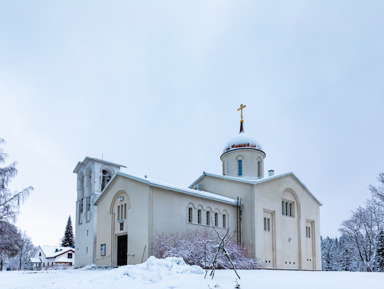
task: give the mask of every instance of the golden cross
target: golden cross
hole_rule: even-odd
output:
[[[242,104],[239,106],[241,107],[236,110],[239,111],[240,109],[241,113],[241,122],[243,122],[243,113],[242,115],[243,111],[243,109],[247,106]]]

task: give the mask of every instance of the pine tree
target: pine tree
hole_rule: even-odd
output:
[[[377,246],[375,258],[375,266],[376,271],[383,272],[384,270],[384,231],[382,230],[381,230],[378,236],[377,241]]]
[[[69,216],[66,227],[65,231],[64,236],[62,239],[61,246],[64,247],[74,247],[75,245],[73,231],[71,219],[71,217]]]

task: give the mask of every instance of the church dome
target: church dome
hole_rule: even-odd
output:
[[[244,148],[248,148],[253,149],[262,150],[262,148],[259,142],[253,137],[246,133],[242,130],[239,134],[231,138],[226,144],[224,148],[223,153],[230,152],[228,151]]]

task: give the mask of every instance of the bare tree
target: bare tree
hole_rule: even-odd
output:
[[[381,201],[382,205],[384,205],[384,173],[380,173],[377,178],[379,185],[377,186],[370,185],[369,188],[373,196]]]
[[[378,206],[376,200],[370,200],[365,207],[359,207],[356,211],[352,212],[351,218],[343,222],[340,229],[339,229],[343,236],[350,240],[351,244],[358,256],[364,268],[361,268],[366,271],[374,271],[374,262],[376,251],[376,244],[377,236],[381,229],[383,224],[382,222],[383,218],[383,210],[381,206]]]
[[[32,269],[32,264],[30,260],[34,252],[35,248],[30,238],[26,233],[25,231],[21,236],[19,251],[17,255],[18,263],[18,268],[19,270]]]
[[[4,167],[0,167],[0,220],[10,220],[14,221],[16,217],[19,212],[19,208],[21,203],[33,188],[31,186],[20,191],[13,192],[8,188],[8,184],[10,180],[17,175],[16,162],[14,162]],[[7,154],[2,151],[4,150],[0,148],[0,164],[5,162],[5,160],[8,156]],[[0,144],[4,143],[4,140],[0,138]]]
[[[217,259],[220,255],[224,255],[227,258],[233,269],[238,278],[240,279],[240,277],[237,272],[235,266],[232,261],[230,256],[226,248],[226,244],[230,242],[234,235],[230,236],[229,235],[229,230],[228,228],[224,236],[221,236],[214,226],[212,226],[213,229],[216,233],[220,241],[216,247],[217,247],[217,251],[213,259],[212,260],[211,267],[211,271],[210,275],[213,279],[215,272],[217,264]],[[207,270],[204,278],[205,278],[208,272]]]

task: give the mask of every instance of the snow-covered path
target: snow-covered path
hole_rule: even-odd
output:
[[[85,270],[85,269],[58,271],[24,272],[0,272],[0,289],[16,288],[21,289],[40,288],[61,289],[65,288],[76,289],[90,288],[94,289],[117,288],[149,288],[158,289],[162,288],[173,289],[179,288],[194,289],[202,288],[207,289],[211,288],[234,289],[236,277],[232,270],[218,270],[213,280],[204,278],[204,274],[202,270],[181,264],[175,264],[171,262],[159,264],[162,260],[155,260],[150,266],[146,263],[136,266],[126,266],[110,270]],[[239,270],[241,280],[238,281],[242,288],[264,288],[273,289],[277,288],[292,289],[326,289],[331,288],[344,289],[359,289],[363,288],[378,289],[384,289],[384,273],[330,272],[271,271],[263,270],[247,271]]]

